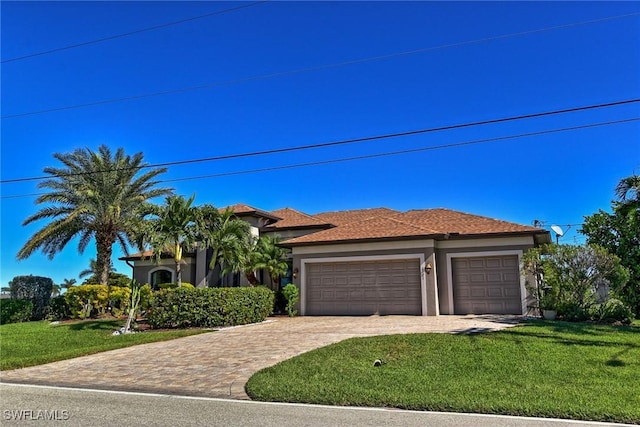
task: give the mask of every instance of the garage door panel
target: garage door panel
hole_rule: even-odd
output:
[[[307,264],[306,314],[314,315],[359,315],[382,314],[421,314],[422,304],[421,298],[420,261],[416,259],[404,259],[400,260],[391,260],[319,263],[311,263]]]
[[[451,263],[453,283],[454,314],[483,314],[487,313],[506,314],[522,314],[519,264],[518,257],[514,255],[504,256],[453,258]]]

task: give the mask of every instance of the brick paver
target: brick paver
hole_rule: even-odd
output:
[[[5,382],[169,394],[248,399],[243,387],[251,375],[261,369],[307,351],[352,337],[425,332],[461,333],[501,329],[518,323],[518,316],[446,316],[432,317],[410,316],[373,316],[369,317],[314,317],[274,318],[262,323],[231,328],[169,341],[140,345],[38,366],[1,372],[0,381]]]

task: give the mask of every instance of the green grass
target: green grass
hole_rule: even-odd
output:
[[[124,321],[118,320],[100,320],[52,325],[47,322],[31,322],[0,325],[0,370],[6,370],[42,364],[124,347],[140,344],[167,340],[192,335],[203,332],[202,330],[178,330],[151,332],[146,332],[116,336],[111,336],[112,332],[124,325]]]
[[[389,407],[423,410],[486,413],[640,423],[640,326],[611,326],[557,322],[530,322],[529,324],[498,332],[466,335],[434,334],[413,334],[351,339],[309,352],[256,373],[247,383],[247,392],[253,399],[338,405]],[[385,363],[379,367],[372,366],[377,358]]]

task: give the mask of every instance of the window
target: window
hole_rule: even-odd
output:
[[[166,269],[158,269],[150,273],[150,278],[149,282],[153,290],[158,290],[158,285],[165,283],[173,283],[173,271]]]

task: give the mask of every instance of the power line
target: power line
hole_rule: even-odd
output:
[[[162,180],[158,181],[163,183],[229,176],[255,173],[287,169],[297,168],[360,160],[399,155],[430,151],[471,145],[475,145],[512,139],[535,136],[582,129],[640,121],[640,117],[631,118],[570,127],[499,137],[445,144],[433,146],[389,152],[335,159],[281,166],[249,170],[229,172],[209,175]]]
[[[416,130],[358,138],[322,143],[276,149],[265,150],[211,157],[159,163],[147,165],[139,168],[143,168],[162,167],[205,162],[225,160],[304,150],[321,148],[344,145],[379,140],[405,136],[415,135],[471,127],[548,116],[610,107],[640,102],[640,98],[626,100],[551,111],[542,112],[496,119],[487,120]],[[50,179],[52,176],[39,176],[37,177],[29,177],[0,180],[0,184],[12,183]],[[84,172],[65,174],[59,176],[76,176],[100,172],[107,172],[108,170],[102,171]]]
[[[180,20],[144,28],[101,38],[43,51],[12,58],[0,61],[2,64],[19,61],[25,59],[49,54],[85,46],[125,37],[145,32],[156,30],[189,22],[208,17],[224,14],[242,9],[251,7],[265,3],[270,0],[265,0],[213,12]]]
[[[255,169],[196,176],[163,180],[159,180],[158,183],[164,183],[203,179],[265,172],[315,166],[344,162],[384,157],[408,154],[481,144],[506,140],[577,130],[603,126],[619,124],[640,121],[640,117],[623,119],[562,128],[550,129],[541,131],[475,140],[444,144],[426,147],[365,155],[295,164]],[[21,195],[0,196],[0,199],[11,198],[29,197],[46,194],[47,193],[32,193]]]
[[[601,22],[633,16],[639,16],[640,12],[635,12],[630,14],[619,15],[543,28],[471,40],[424,48],[382,55],[330,64],[253,76],[186,87],[124,97],[107,99],[85,103],[33,111],[0,116],[0,119],[9,119],[89,107],[154,97],[188,92],[242,83],[323,70],[387,59],[455,47],[514,37],[559,29]]]

